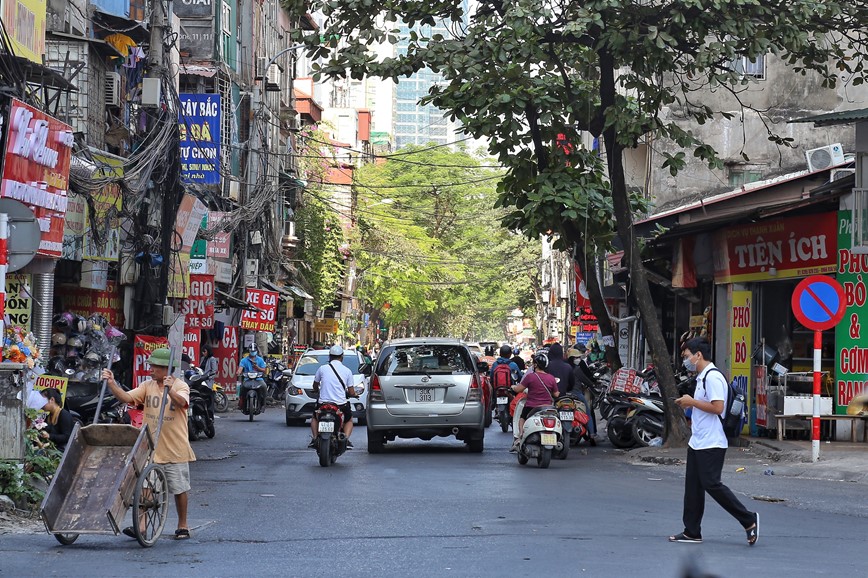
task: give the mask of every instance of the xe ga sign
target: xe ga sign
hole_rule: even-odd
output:
[[[241,328],[246,330],[274,332],[275,327],[277,308],[278,292],[264,290],[247,288],[246,291],[246,300],[250,306],[256,308],[256,310],[244,310],[241,319]]]

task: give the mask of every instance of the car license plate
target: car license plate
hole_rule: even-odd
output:
[[[574,413],[573,412],[565,411],[561,411],[560,414],[560,419],[561,421],[565,421],[572,422],[574,417]]]
[[[318,431],[326,433],[334,432],[335,423],[330,421],[321,421],[318,425]]]
[[[415,390],[415,402],[434,402],[434,388],[421,388]]]
[[[508,404],[508,397],[497,397],[497,399],[496,403],[500,405],[504,405]]]
[[[541,433],[541,444],[545,446],[555,446],[557,443],[556,439],[556,435],[551,433]]]

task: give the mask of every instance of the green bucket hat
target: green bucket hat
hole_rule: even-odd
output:
[[[160,366],[167,367],[170,365],[170,361],[171,355],[169,349],[164,348],[160,348],[153,351],[147,360],[150,365]]]

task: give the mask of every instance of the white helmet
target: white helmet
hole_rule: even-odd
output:
[[[343,356],[344,354],[344,350],[340,345],[336,344],[329,349],[329,355],[332,356]]]

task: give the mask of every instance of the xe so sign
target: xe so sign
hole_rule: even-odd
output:
[[[275,328],[277,309],[278,292],[248,288],[246,291],[246,300],[250,306],[256,308],[256,310],[244,310],[241,319],[241,328],[248,330],[273,332]]]
[[[214,319],[214,275],[199,275],[191,274],[189,294],[187,298],[182,301],[182,312],[186,317],[186,328],[192,328],[209,329],[213,327]]]

